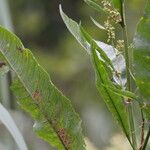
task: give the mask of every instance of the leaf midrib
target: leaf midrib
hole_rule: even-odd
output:
[[[31,94],[28,89],[27,87],[26,89],[26,87],[23,80],[21,78],[18,74],[14,66],[12,65],[11,64],[8,58],[7,57],[6,55],[5,57],[5,53],[4,55],[3,50],[1,50],[2,55],[6,58],[7,62],[17,75],[19,79],[23,85],[23,86],[27,91],[32,99],[33,99]],[[64,143],[58,133],[56,129],[53,125],[52,123],[44,113],[42,113],[45,118],[48,122],[55,132],[58,138],[62,144],[65,150],[69,150]],[[39,109],[40,107],[40,106],[34,102],[34,104],[38,106]],[[40,65],[37,67],[42,67]]]

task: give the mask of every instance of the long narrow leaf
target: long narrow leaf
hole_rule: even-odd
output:
[[[127,114],[125,108],[124,104],[123,106],[123,102],[122,98],[110,90],[103,86],[104,85],[112,87],[114,86],[110,80],[107,72],[105,67],[100,59],[98,58],[96,50],[94,46],[92,46],[93,62],[95,67],[97,78],[97,87],[107,106],[110,111],[115,118],[118,122],[122,128],[125,134],[129,141],[130,143],[129,132],[128,119]]]
[[[74,20],[70,19],[62,10],[61,5],[60,6],[60,13],[64,22],[66,25],[68,29],[71,33],[81,45],[90,55],[91,51],[91,48],[90,50],[91,45],[91,41],[95,45],[99,53],[99,58],[103,60],[105,62],[106,66],[111,74],[113,74],[113,77],[112,77],[117,84],[123,85],[126,83],[126,79],[124,78],[125,66],[125,61],[122,55],[120,53],[118,56],[118,53],[116,49],[115,49],[111,46],[102,42],[98,42],[93,39],[84,29],[81,25],[77,24]],[[114,71],[113,73],[110,71],[110,67],[112,71],[113,70],[115,69],[117,73],[118,72],[121,73],[121,78],[119,79],[116,75]]]
[[[105,49],[101,49],[101,47],[99,47],[97,42],[93,40],[91,36],[79,25],[74,21],[67,16],[62,10],[61,5],[60,8],[60,13],[67,27],[72,34],[77,40],[89,53],[93,53],[91,50],[92,45],[97,51],[97,54],[101,54],[99,55],[101,56],[93,55],[96,59],[95,63],[94,63],[98,73],[100,73],[96,76],[98,76],[97,86],[107,105],[112,114],[119,123],[128,139],[130,143],[129,134],[129,129],[127,115],[125,110],[125,106],[123,105],[123,101],[121,97],[121,96],[118,95],[102,86],[101,84],[105,84],[111,86],[113,86],[111,79],[112,70],[109,69],[109,67],[112,67],[112,62],[111,60],[105,52],[106,49],[103,47]],[[99,65],[103,67],[101,68],[100,69],[97,65],[98,62],[101,64]],[[115,53],[114,51],[113,55]]]
[[[145,101],[145,106],[140,108],[144,108],[144,111],[147,119],[150,120],[150,0],[148,0],[144,15],[140,20],[137,27],[136,33],[134,38],[133,47],[134,68],[135,78],[137,84],[139,88],[140,93],[141,101]]]
[[[12,118],[9,113],[1,103],[0,106],[0,120],[6,127],[13,137],[15,141],[16,142],[19,149],[22,150],[26,150],[28,149],[22,136],[20,132]]]
[[[32,115],[36,121],[36,125],[35,127],[36,131],[40,137],[49,142],[51,145],[60,150],[76,149],[80,150],[84,150],[85,148],[81,127],[81,121],[79,117],[75,112],[68,99],[54,86],[49,77],[49,76],[38,63],[32,54],[30,50],[26,49],[21,42],[16,36],[0,26],[0,51],[7,61],[11,67],[16,73],[23,86],[28,94],[28,95],[24,97],[24,103],[21,103],[22,107],[25,107]],[[18,93],[20,92],[15,91]]]
[[[141,93],[142,97],[149,101],[150,101],[150,0],[148,0],[147,6],[146,9],[144,16],[143,16],[138,24],[136,32],[134,39],[134,47],[133,51],[134,57],[134,61],[135,77],[136,81]]]
[[[98,4],[93,0],[84,0],[84,2],[88,4],[88,5],[96,10],[101,13],[102,12],[104,12],[104,9]]]
[[[77,40],[85,50],[89,53],[91,53],[90,50],[90,45],[91,41],[92,43],[93,41],[96,47],[97,45],[97,49],[98,49],[102,59],[112,67],[112,65],[111,61],[107,56],[105,52],[99,47],[98,46],[96,42],[95,42],[94,41],[90,35],[83,29],[81,25],[79,25],[74,21],[67,16],[63,11],[61,7],[61,4],[60,6],[60,13],[62,18],[68,29],[71,33]],[[84,33],[84,37],[83,35]]]
[[[91,17],[92,22],[100,29],[102,30],[106,30],[107,29],[103,26],[93,18]]]

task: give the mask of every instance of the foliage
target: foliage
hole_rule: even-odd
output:
[[[134,150],[138,148],[136,138],[138,137],[135,133],[134,116],[132,111],[133,99],[140,105],[138,109],[142,112],[140,117],[144,122],[142,128],[142,132],[140,144],[140,150],[145,150],[149,137],[149,130],[147,137],[144,142],[144,138],[145,118],[149,122],[150,113],[150,109],[149,104],[145,101],[149,99],[150,94],[149,92],[150,74],[149,47],[150,39],[149,34],[149,30],[150,2],[148,2],[144,16],[140,21],[137,30],[134,40],[133,45],[134,54],[132,57],[132,52],[130,52],[129,49],[127,30],[125,15],[124,4],[124,0],[112,0],[111,2],[104,0],[101,3],[97,1],[93,0],[85,0],[86,3],[99,12],[104,12],[108,17],[104,25],[101,25],[96,21],[92,18],[93,23],[101,29],[106,31],[108,35],[108,39],[107,42],[111,42],[112,46],[104,43],[95,41],[85,30],[82,26],[71,19],[63,12],[60,5],[60,13],[64,22],[68,29],[77,40],[87,51],[90,55],[92,59],[96,74],[96,82],[97,88],[104,100],[108,108],[114,117],[118,122],[125,134],[129,142]],[[123,34],[123,39],[116,40],[115,29],[116,25],[121,25],[122,30]],[[136,88],[132,89],[132,85],[134,79],[137,83]],[[123,65],[121,69],[116,68],[116,64]],[[120,55],[119,51],[124,49],[124,55]],[[141,94],[133,93],[138,90],[139,87]],[[106,49],[106,44],[108,48],[109,46],[109,53]],[[122,62],[118,61],[118,55]],[[133,60],[135,69],[133,71]],[[113,59],[109,56],[114,55]],[[127,77],[124,80],[124,74]],[[144,111],[145,116],[142,115]],[[133,50],[130,48],[131,51]]]
[[[63,11],[60,4],[60,13],[62,18],[68,29],[80,44],[88,53],[91,57],[96,76],[96,85],[100,94],[112,115],[121,127],[133,150],[145,150],[147,146],[150,135],[150,125],[147,132],[147,136],[145,137],[146,122],[150,122],[150,111],[149,98],[150,94],[149,90],[150,84],[150,63],[149,59],[150,51],[150,0],[148,0],[144,15],[139,22],[133,42],[132,47],[129,46],[125,13],[125,0],[103,0],[100,2],[96,0],[84,0],[87,4],[93,8],[99,13],[104,13],[107,17],[102,26],[97,21],[92,18],[93,23],[101,30],[104,30],[107,34],[107,44],[103,42],[97,41],[84,29],[82,25],[69,18]],[[54,85],[51,81],[47,73],[37,62],[30,50],[26,49],[21,42],[19,38],[2,27],[0,27],[0,56],[4,62],[0,62],[0,76],[5,73],[10,69],[5,65],[7,64],[15,71],[17,78],[13,83],[11,88],[14,92],[19,103],[22,108],[31,114],[35,121],[34,130],[39,136],[51,144],[51,145],[60,150],[85,150],[85,144],[83,138],[81,126],[81,120],[74,110],[69,101]],[[138,104],[138,108],[141,112],[141,116],[137,117],[142,120],[141,136],[137,146],[137,140],[138,134],[135,133],[135,125],[134,123],[135,117],[132,109],[134,100]],[[117,26],[120,26],[123,34],[121,39],[117,39],[115,31]]]
[[[149,94],[150,96],[150,89],[149,91],[150,83],[150,57],[149,59],[150,53],[150,1],[148,1],[146,9],[144,16],[143,16],[138,24],[136,33],[134,39],[134,44],[133,42],[134,48],[133,54],[134,56],[134,66],[136,81],[141,92],[141,95],[144,99],[149,101],[150,99]]]
[[[38,63],[32,54],[30,50],[26,49],[18,38],[13,34],[8,31],[2,27],[0,27],[0,51],[9,65],[14,70],[17,75],[19,80],[15,81],[12,88],[15,93],[19,103],[21,106],[23,108],[31,114],[35,121],[34,129],[38,135],[58,149],[62,150],[67,149],[85,149],[81,128],[81,121],[78,115],[76,114],[69,101],[53,84],[50,79],[48,75]]]

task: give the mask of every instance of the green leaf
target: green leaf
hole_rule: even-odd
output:
[[[94,19],[91,17],[92,22],[100,29],[102,30],[106,30],[105,27],[104,27]]]
[[[121,88],[113,86],[109,86],[102,84],[102,87],[103,85],[106,89],[107,87],[107,90],[110,90],[115,93],[119,95],[119,96],[126,97],[131,99],[135,99],[136,101],[137,98],[135,94],[129,91],[121,89]]]
[[[11,134],[17,144],[18,148],[21,150],[26,150],[28,149],[22,136],[14,121],[10,115],[9,113],[4,106],[0,103],[0,120],[5,126]]]
[[[14,85],[15,92],[20,100],[19,100],[21,107],[25,108],[33,116],[36,121],[35,127],[34,128],[40,137],[49,142],[51,145],[60,150],[76,149],[80,150],[84,150],[85,146],[81,129],[81,121],[79,117],[75,112],[68,99],[54,86],[49,77],[48,73],[43,70],[43,69],[38,63],[32,54],[30,50],[26,49],[21,42],[16,36],[0,26],[0,51],[7,61],[10,66],[16,73],[24,88],[22,92],[22,87],[17,88],[18,83],[15,87]]]
[[[120,96],[125,98],[129,98],[129,99],[137,101],[139,105],[143,111],[147,119],[150,120],[150,105],[146,104],[142,99],[133,93],[129,91],[121,89],[121,88],[113,86],[107,86],[109,85],[100,84],[103,86],[109,91],[111,91]]]
[[[85,50],[87,50],[88,53],[90,53],[89,48],[90,50],[90,46],[83,36],[81,35],[80,26],[77,24],[79,23],[77,23],[66,15],[63,11],[61,5],[59,6],[60,14],[66,26],[70,32],[76,39]]]
[[[93,0],[85,0],[83,1],[89,5],[89,6],[93,8],[99,12],[100,12],[104,11],[102,7]]]
[[[124,0],[112,0],[112,3],[115,9],[120,13],[122,21],[120,23],[123,28],[124,26],[124,13],[123,15],[124,12],[123,11],[124,7],[123,9],[124,4]]]
[[[112,74],[112,70],[114,67],[111,60],[105,52],[106,50],[104,47],[106,47],[106,44],[99,43],[103,46],[103,50],[98,44],[98,42],[97,42],[83,29],[81,25],[79,25],[74,21],[67,16],[62,10],[61,5],[60,7],[60,13],[62,17],[64,22],[66,25],[68,29],[77,40],[87,51],[87,52],[91,54],[91,49],[92,45],[96,50],[99,55],[100,56],[94,55],[94,58],[96,58],[95,64],[97,67],[97,62],[100,62],[101,67],[102,66],[101,70],[97,71],[101,74],[98,74],[98,77],[102,76],[102,79],[100,78],[97,83],[97,86],[107,105],[112,114],[119,123],[128,139],[129,139],[129,129],[127,115],[125,109],[125,105],[124,107],[122,98],[113,92],[109,90],[109,91],[104,87],[100,84],[105,84],[111,86],[113,86],[113,84],[111,80]],[[109,48],[112,53],[111,54],[111,55],[116,56],[116,54],[113,47],[111,45],[111,50],[109,46]],[[122,59],[122,56],[121,58],[118,59]],[[113,59],[115,59],[114,56]]]
[[[104,62],[113,69],[114,69],[112,62],[105,52],[106,51],[104,51],[100,48],[96,42],[97,41],[94,41],[90,35],[81,27],[83,26],[80,26],[81,36],[89,43],[87,44],[93,43],[94,45],[98,51],[100,55],[101,59],[103,59]]]
[[[141,108],[143,109],[147,119],[150,120],[150,81],[150,0],[148,0],[144,15],[140,20],[139,24],[138,22],[136,33],[134,38],[133,47],[133,55],[134,61],[133,59],[134,67],[135,79],[140,92],[141,101],[143,101],[145,105],[144,104]]]
[[[112,0],[112,3],[115,9],[116,8],[120,13],[121,15],[122,12],[122,5],[124,1],[125,0]]]
[[[97,54],[101,54],[97,57],[102,60],[103,64],[107,69],[107,70],[109,73],[110,78],[112,78],[116,84],[118,84],[122,86],[124,86],[126,83],[126,78],[124,77],[125,69],[125,61],[124,57],[120,54],[118,54],[117,50],[113,47],[110,45],[106,44],[102,42],[93,40],[91,36],[81,27],[81,31],[82,35],[86,40],[89,43],[93,43],[94,46],[99,53]],[[119,76],[115,73],[120,73],[120,75]]]
[[[136,82],[138,86],[142,97],[146,100],[150,101],[150,0],[148,0],[148,1],[145,13],[143,17],[141,18],[139,23],[138,24],[136,32],[134,39],[133,45],[134,47],[133,49],[134,65],[135,76]]]
[[[117,84],[122,84],[124,85],[126,83],[126,79],[124,79],[125,65],[125,61],[122,55],[120,53],[118,56],[118,53],[116,49],[115,49],[111,46],[102,42],[95,41],[84,29],[81,25],[79,25],[73,20],[68,17],[62,10],[61,5],[60,6],[60,13],[64,22],[66,25],[71,34],[72,34],[85,50],[90,54],[91,52],[91,42],[93,42],[97,49],[100,55],[99,58],[103,60],[105,65],[110,73],[110,75],[114,74],[113,77],[115,82],[117,82]],[[116,70],[118,72],[122,74],[121,79],[118,80],[118,78],[114,73],[114,71],[112,74],[112,70]],[[121,83],[120,82],[121,80]]]
[[[114,86],[108,75],[106,67],[104,66],[102,61],[98,58],[96,48],[93,44],[91,48],[92,48],[93,61],[96,72],[97,78],[97,82],[96,82],[98,90],[103,98],[108,108],[114,117],[116,119],[123,130],[125,134],[129,141],[130,142],[129,132],[128,119],[128,118],[125,107],[123,103],[123,99],[119,95],[115,93],[111,90],[110,90],[104,86],[103,85],[114,88]]]
[[[94,42],[94,43],[98,50],[101,56],[101,57],[108,65],[109,66],[113,67],[113,66],[110,59],[108,58],[106,54],[97,44],[87,32],[83,29],[81,25],[79,25],[74,21],[67,16],[62,10],[61,5],[60,6],[60,13],[63,20],[71,34],[74,36],[84,49],[89,53],[91,53],[90,50],[90,45],[91,41]]]

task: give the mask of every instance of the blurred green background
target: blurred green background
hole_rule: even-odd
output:
[[[105,32],[100,30],[96,27],[95,27],[90,19],[90,16],[94,17],[102,24],[105,19],[103,14],[98,13],[85,4],[83,0],[9,0],[8,3],[9,9],[14,31],[21,39],[26,47],[32,50],[32,51],[39,62],[49,73],[54,84],[69,98],[70,98],[77,112],[79,112],[83,122],[83,131],[85,135],[97,149],[104,150],[111,150],[115,144],[115,139],[122,139],[119,144],[125,147],[128,145],[126,140],[118,130],[118,127],[116,123],[112,121],[111,114],[107,110],[106,106],[101,99],[95,87],[95,76],[91,61],[88,55],[75,40],[66,28],[60,16],[58,6],[62,3],[63,10],[72,18],[78,22],[81,20],[83,25],[96,40],[100,40],[106,43],[107,37]],[[32,127],[33,123],[28,115],[24,113],[20,113],[21,111],[17,109],[18,105],[12,113],[20,129],[23,133],[30,150],[46,150],[50,148],[46,143],[38,139],[32,132]],[[128,31],[130,38],[131,43],[133,37],[136,24],[142,13],[146,0],[126,0]],[[1,136],[1,141],[6,148],[4,149],[17,149],[11,140],[8,140],[9,134],[7,132],[6,136]],[[115,147],[114,150],[120,150],[120,148]],[[119,31],[116,35],[121,36]],[[5,128],[1,124],[1,129]],[[2,4],[2,0],[0,0],[0,5]],[[11,148],[10,147],[8,143],[11,143]],[[92,150],[92,148],[88,149]]]

